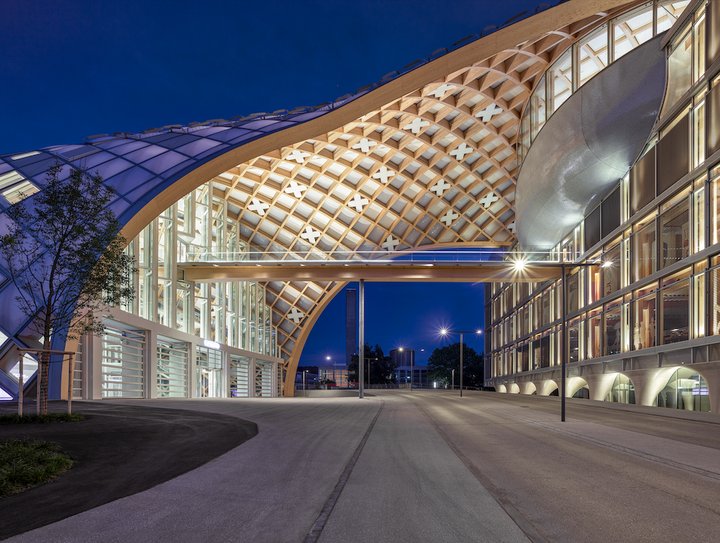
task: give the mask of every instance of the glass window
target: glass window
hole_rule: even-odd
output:
[[[653,15],[652,4],[650,3],[619,17],[613,21],[613,37],[614,59],[618,59],[653,37]]]
[[[711,227],[713,244],[720,242],[720,165],[711,172],[711,187],[713,200],[711,205],[712,221]]]
[[[645,289],[636,293],[637,299],[633,301],[634,322],[633,341],[633,349],[638,350],[655,346],[656,299],[655,292],[652,292],[653,289]],[[644,294],[650,291],[650,293]]]
[[[655,272],[656,270],[656,238],[655,221],[654,218],[639,226],[633,235],[632,240],[633,281],[637,281]]]
[[[601,271],[602,269],[600,265],[592,265],[587,268],[587,294],[588,298],[587,303],[592,303],[598,300],[602,297],[602,286]],[[600,255],[598,254],[590,258],[591,261],[600,261]]]
[[[545,76],[543,75],[534,92],[531,99],[531,117],[532,138],[533,140],[544,125],[546,121],[547,108],[546,107],[546,91]]]
[[[702,251],[705,247],[705,177],[695,181],[695,190],[693,194],[693,218],[692,222],[693,226],[693,252]]]
[[[671,28],[684,9],[689,4],[689,0],[676,1],[674,0],[660,0],[657,4],[657,28],[656,33],[659,34]]]
[[[705,47],[705,11],[703,6],[695,14],[695,23],[693,28],[694,42],[693,69],[694,81],[698,81],[701,78],[705,71],[706,50]]]
[[[709,274],[711,298],[709,301],[708,308],[711,313],[710,323],[712,328],[709,333],[713,335],[720,335],[720,269],[717,268],[710,270]]]
[[[576,318],[569,321],[567,328],[568,336],[569,351],[568,358],[569,362],[577,362],[582,359],[580,340],[581,336],[581,318]]]
[[[580,295],[580,271],[574,273],[567,278],[567,291],[568,293],[567,308],[568,314],[579,310],[581,302],[579,297]]]
[[[577,45],[578,70],[579,80],[578,86],[581,86],[596,74],[608,65],[608,35],[607,24],[603,26],[580,40]]]
[[[700,165],[706,159],[706,140],[705,133],[706,123],[705,90],[695,96],[694,107],[692,111],[692,145],[693,149],[692,156],[693,167]]]
[[[681,409],[688,411],[710,411],[709,390],[707,381],[698,373],[694,370],[687,368],[680,368],[670,376],[666,385],[658,395],[656,405],[662,407]]]
[[[693,277],[693,297],[692,301],[693,313],[693,333],[692,337],[704,337],[705,335],[706,316],[705,291],[705,273],[699,273]]]
[[[588,313],[586,321],[586,339],[585,349],[586,359],[596,358],[602,356],[602,311],[598,309]]]
[[[669,286],[664,287],[661,291],[661,306],[662,322],[661,327],[663,344],[667,344],[687,340],[689,336],[690,306],[690,301],[689,280],[686,273],[685,279],[677,280]]]
[[[673,264],[689,256],[690,242],[690,223],[689,202],[687,197],[683,197],[679,202],[662,212],[660,217],[661,243],[661,254],[660,269]]]
[[[613,355],[621,352],[621,333],[622,329],[621,314],[621,302],[618,300],[607,305],[604,313],[605,329],[605,355]]]
[[[692,34],[689,24],[683,32],[674,42],[668,60],[668,66],[667,87],[663,111],[665,112],[672,108],[682,96],[690,87],[692,80],[692,66],[693,62],[692,49]]]
[[[621,262],[620,264],[621,249],[620,242],[606,251],[603,258],[603,265],[602,269],[603,279],[603,296],[607,296],[620,289],[621,285],[620,281],[621,277]]]
[[[572,50],[569,49],[553,64],[549,72],[550,82],[550,90],[551,112],[555,111],[571,96],[573,87],[572,80]]]

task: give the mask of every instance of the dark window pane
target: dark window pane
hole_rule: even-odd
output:
[[[589,249],[600,241],[601,237],[600,221],[601,217],[601,209],[599,205],[585,219],[584,232],[585,250]]]
[[[670,287],[663,289],[661,298],[662,304],[662,324],[663,342],[664,344],[687,340],[689,336],[689,281],[685,280],[674,284]]]
[[[689,231],[689,204],[687,198],[681,202],[663,213],[660,218],[661,228],[661,258],[660,267],[662,268],[675,263],[689,256],[689,242],[690,238]]]
[[[602,204],[602,237],[606,236],[620,225],[620,187],[618,186],[606,199]]]
[[[635,164],[631,170],[631,209],[633,214],[650,202],[655,197],[655,174],[656,176],[655,164],[656,148],[654,147]]]
[[[658,143],[658,186],[657,193],[661,193],[670,187],[681,178],[689,172],[689,115],[685,115]]]

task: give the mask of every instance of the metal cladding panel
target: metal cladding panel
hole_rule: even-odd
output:
[[[587,210],[598,203],[627,172],[642,150],[654,125],[663,98],[666,68],[664,51],[660,46],[662,36],[658,36],[632,51],[599,73],[573,94],[549,119],[534,141],[522,166],[517,183],[516,215],[518,238],[521,246],[528,248],[552,248],[582,220]]]

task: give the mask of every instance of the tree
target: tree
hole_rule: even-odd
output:
[[[113,198],[113,192],[104,185],[101,176],[72,168],[66,180],[61,178],[63,169],[59,164],[48,170],[46,187],[34,196],[13,204],[5,212],[11,223],[8,232],[0,237],[0,252],[18,293],[16,297],[19,308],[30,319],[30,330],[38,335],[44,351],[50,350],[53,339],[75,338],[84,333],[98,333],[103,330],[102,309],[108,305],[117,305],[132,298],[131,276],[134,271],[132,258],[123,252],[127,242],[119,233],[120,227],[115,215],[107,207]],[[50,356],[44,352],[38,361],[41,384],[39,401],[42,413],[47,413],[48,382]]]
[[[365,374],[366,383],[373,385],[387,385],[396,383],[395,366],[389,356],[385,356],[380,345],[371,348],[369,344],[365,344],[364,348]],[[358,382],[358,366],[359,356],[354,354],[348,367],[349,380]],[[369,363],[369,376],[368,373],[368,361]]]
[[[454,344],[434,349],[428,360],[428,373],[430,380],[437,381],[439,386],[450,386],[452,379],[452,370],[455,369],[455,384],[459,387],[459,374],[460,346],[459,342]],[[464,343],[463,348],[463,385],[467,387],[478,388],[483,386],[484,380],[484,373],[483,356]]]

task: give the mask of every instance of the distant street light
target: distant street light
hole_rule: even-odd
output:
[[[465,333],[471,334],[474,333],[478,335],[482,334],[482,329],[470,330],[450,330],[446,328],[442,328],[439,333],[443,336],[455,333],[459,334],[460,346],[459,374],[460,396],[461,398],[463,395],[463,339]],[[454,374],[453,376],[453,387],[454,385]]]

